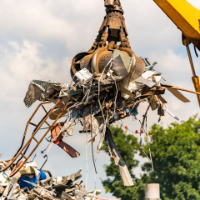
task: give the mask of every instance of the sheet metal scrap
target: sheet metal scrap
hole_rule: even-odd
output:
[[[116,146],[112,137],[111,131],[108,128],[106,132],[106,138],[105,136],[107,147],[108,145],[108,148],[112,158],[113,158],[117,166],[119,167],[120,173],[122,177],[124,184],[124,186],[130,186],[134,185],[131,177],[129,173],[128,169],[121,156]]]
[[[125,164],[119,154],[109,131],[106,127],[115,122],[135,114],[136,110],[140,103],[144,101],[149,102],[154,110],[159,108],[159,104],[156,95],[162,95],[165,93],[165,89],[161,87],[159,81],[162,74],[152,69],[146,70],[135,80],[130,80],[127,88],[124,86],[123,82],[126,77],[130,75],[131,71],[127,70],[129,64],[126,65],[122,63],[131,63],[131,58],[124,54],[124,58],[121,52],[116,52],[116,49],[113,54],[119,54],[121,62],[117,67],[112,67],[113,62],[112,58],[109,62],[109,65],[105,65],[104,69],[109,68],[106,73],[96,74],[91,72],[85,68],[76,73],[81,74],[82,78],[64,89],[65,95],[69,100],[62,105],[68,107],[64,113],[60,107],[60,106],[54,110],[49,118],[54,120],[62,111],[63,113],[62,118],[67,113],[69,114],[59,130],[57,129],[56,137],[61,137],[58,141],[62,142],[62,138],[64,135],[72,136],[75,126],[79,120],[83,126],[85,133],[89,130],[95,133],[92,139],[87,142],[94,142],[96,136],[101,132],[101,139],[98,146],[98,151],[101,148],[103,139],[107,135],[106,140],[112,157],[115,161],[120,170],[121,175],[124,182],[124,185],[129,186],[133,185],[133,182]],[[36,92],[42,91],[46,99],[45,101],[57,102],[64,97],[60,96],[61,88],[56,88],[49,98],[47,92],[50,88],[55,87],[51,84],[49,84],[49,88],[44,88],[43,85],[37,80],[38,88],[43,88]],[[56,83],[56,85],[65,85],[60,83]],[[61,123],[54,125],[59,127]],[[24,102],[28,102],[27,97]],[[44,84],[48,85],[47,80]],[[30,86],[28,93],[31,92]],[[83,77],[88,77],[88,80]],[[123,70],[119,67],[122,66]],[[93,74],[90,76],[87,74]],[[55,133],[53,137],[55,139]],[[73,158],[73,154],[69,154],[71,155]],[[81,75],[76,76],[77,78]],[[52,101],[52,96],[54,97]],[[76,156],[75,152],[74,156]]]
[[[58,123],[52,128],[51,133],[53,140],[54,138],[53,142],[59,146],[61,148],[73,158],[79,157],[80,155],[80,153],[79,153],[72,147],[65,142],[63,140],[62,130],[63,126],[64,123]],[[61,135],[60,133],[61,131]]]
[[[53,94],[57,92],[55,91],[59,91],[59,98],[62,99],[60,103],[61,108],[62,107],[67,103],[68,99],[68,95],[65,91],[69,90],[68,89],[68,86],[65,84],[57,83],[52,81],[44,80],[32,80],[30,84],[27,92],[26,97],[24,100],[25,105],[28,107],[29,107],[37,100],[41,101],[45,101],[47,99],[51,99],[52,102],[56,103],[56,99],[55,101],[54,98]]]
[[[89,192],[88,193],[84,185],[82,185],[82,181],[76,181],[82,177],[81,172],[81,168],[79,171],[68,176],[53,178],[44,169],[43,173],[46,173],[46,178],[42,180],[39,179],[38,168],[36,163],[32,162],[25,165],[24,169],[19,171],[17,175],[16,175],[11,179],[7,179],[7,183],[0,182],[0,198],[2,200],[9,199],[7,200],[21,199],[25,200],[40,199],[55,199],[64,200],[69,199],[78,200],[76,199],[83,200],[97,200],[102,191],[96,190]],[[31,190],[28,186],[32,185]],[[37,183],[33,181],[37,179]],[[0,181],[3,179],[0,176]],[[32,177],[36,177],[34,180]],[[22,178],[24,179],[19,179]],[[23,180],[23,185],[22,183]]]

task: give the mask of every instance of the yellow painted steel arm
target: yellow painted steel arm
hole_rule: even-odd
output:
[[[172,21],[182,32],[183,36],[183,44],[186,46],[189,59],[193,75],[192,79],[196,92],[200,92],[200,88],[199,77],[196,75],[192,58],[189,47],[189,43],[193,43],[196,48],[200,50],[200,10],[199,10],[193,6],[186,0],[154,0],[154,1],[163,11]],[[200,95],[197,95],[198,102],[200,107]]]
[[[154,0],[154,1],[163,11],[172,21],[182,32],[185,37],[191,42],[200,50],[200,10],[199,10],[193,6],[186,0]]]

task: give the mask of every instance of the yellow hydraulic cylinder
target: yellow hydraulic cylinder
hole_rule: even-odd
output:
[[[163,11],[172,21],[182,32],[185,37],[186,37],[186,41],[190,41],[187,43],[182,42],[186,46],[189,59],[193,75],[192,79],[196,92],[200,92],[200,88],[199,77],[196,75],[192,58],[189,48],[189,43],[192,42],[196,48],[197,47],[200,51],[200,10],[199,10],[193,6],[186,0],[154,0],[154,1]],[[197,95],[198,102],[200,107],[200,95]]]
[[[192,78],[192,82],[193,80],[194,87],[196,91],[196,92],[200,92],[200,88],[199,77],[197,76],[193,77]],[[197,97],[199,105],[200,107],[200,95],[197,95]]]
[[[196,74],[193,61],[192,58],[189,46],[190,45],[186,44],[186,47],[189,60],[190,63],[193,76],[192,79],[194,86],[196,92],[200,92],[200,87],[199,78]],[[200,108],[200,95],[197,95],[197,98],[199,105]]]

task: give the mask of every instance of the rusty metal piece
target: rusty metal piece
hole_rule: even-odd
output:
[[[165,89],[162,87],[154,86],[156,87],[150,88],[147,86],[145,86],[142,90],[142,95],[143,97],[146,96],[160,95],[165,93]]]
[[[71,76],[74,78],[75,73],[84,67],[81,67],[80,62],[77,63],[77,61],[78,61],[91,54],[87,52],[83,52],[78,54],[73,58],[72,62],[71,69],[70,73],[71,71]],[[75,79],[74,79],[75,81],[77,80]]]
[[[58,141],[63,139],[63,137],[64,136],[60,135],[60,131],[62,128],[64,124],[65,123],[61,122],[56,124],[52,127],[51,131],[51,135],[54,140],[54,144],[57,140]]]
[[[53,139],[54,139],[54,143],[58,145],[61,148],[73,158],[79,157],[80,155],[80,153],[79,153],[73,148],[69,145],[63,141],[62,142],[63,137],[60,132],[64,124],[65,123],[58,123],[54,125],[51,130],[51,134]]]
[[[104,4],[106,8],[106,12],[108,13],[112,11],[118,11],[122,13],[123,13],[123,10],[121,6],[120,0],[103,0],[106,2]]]
[[[46,102],[39,104],[39,105],[36,109],[27,123],[27,125],[24,134],[21,147],[19,149],[16,154],[15,154],[11,160],[1,171],[4,171],[14,164],[15,162],[19,157],[19,156],[23,156],[20,159],[24,158],[23,164],[18,165],[16,168],[15,172],[10,175],[10,177],[11,177],[19,171],[32,155],[49,132],[63,113],[67,108],[67,104],[63,110],[57,117],[39,141],[35,142],[37,143],[36,145],[28,156],[25,156],[24,149],[26,153],[27,148],[30,146],[30,145],[33,139],[34,141],[35,136],[38,132],[47,119],[57,106],[58,103],[59,105],[60,100],[58,100],[58,102],[50,109],[48,113],[46,113],[42,120],[39,123],[35,128],[32,134],[32,135],[25,145],[23,145],[27,132],[29,126],[31,121],[39,109],[39,108],[43,107],[41,106],[50,102]]]
[[[100,48],[105,47],[107,40],[110,44],[108,49],[115,49],[120,48],[116,44],[118,41],[121,42],[121,46],[125,47],[130,48],[130,44],[127,37],[128,36],[128,32],[125,24],[125,20],[123,16],[123,10],[121,6],[121,4],[119,0],[105,0],[106,14],[108,15],[106,15],[102,24],[99,30],[99,33],[93,45],[89,51],[87,52],[92,53],[97,49]]]
[[[123,84],[125,88],[128,88],[129,83],[134,80],[140,77],[144,71],[146,66],[144,61],[140,58],[135,55],[131,48],[128,38],[128,32],[125,24],[125,20],[123,16],[123,10],[121,5],[120,0],[105,0],[106,15],[101,26],[97,37],[94,43],[89,51],[83,53],[77,54],[74,58],[72,62],[71,70],[71,74],[75,81],[74,74],[78,71],[86,67],[90,72],[98,74],[103,72],[107,74],[109,68],[112,64],[112,61],[110,64],[109,62],[112,57],[113,50],[118,49],[123,54],[127,55],[132,58],[132,63],[130,67],[129,75],[122,80],[122,85]],[[104,69],[108,62],[109,65]],[[117,45],[117,42],[120,42],[120,45]]]
[[[161,86],[168,88],[175,89],[187,92],[195,94],[200,95],[200,92],[196,92],[191,90],[186,89],[177,87],[167,84],[161,84]]]

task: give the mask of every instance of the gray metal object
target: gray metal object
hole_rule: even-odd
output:
[[[120,174],[122,178],[125,187],[126,186],[134,186],[132,178],[125,163],[122,158],[115,144],[110,130],[107,127],[105,138],[107,146],[111,156],[115,162],[115,163],[119,168]]]
[[[145,200],[161,200],[160,197],[160,185],[158,184],[147,184],[145,187]]]
[[[82,70],[78,71],[75,75],[79,80],[80,81],[82,82],[80,83],[86,83],[90,81],[94,76],[94,75],[90,73],[88,69],[84,68]]]
[[[189,46],[187,45],[186,47],[189,60],[191,66],[193,77],[196,77],[196,74],[193,61],[190,50]]]
[[[71,114],[70,118],[67,119],[63,127],[60,132],[62,135],[63,136],[67,136],[65,135],[72,136],[76,125],[78,121],[79,114],[78,113],[75,109],[73,109]]]
[[[68,101],[68,95],[67,91],[69,91],[68,85],[66,84],[55,82],[54,82],[50,80],[32,80],[30,84],[28,90],[24,99],[24,102],[27,107],[29,107],[37,100],[41,101],[45,101],[48,99],[55,103],[56,100],[53,97],[56,92],[59,92],[59,97],[67,97],[67,99],[65,98],[64,101],[60,106],[64,106],[62,105],[63,103],[65,105]]]

